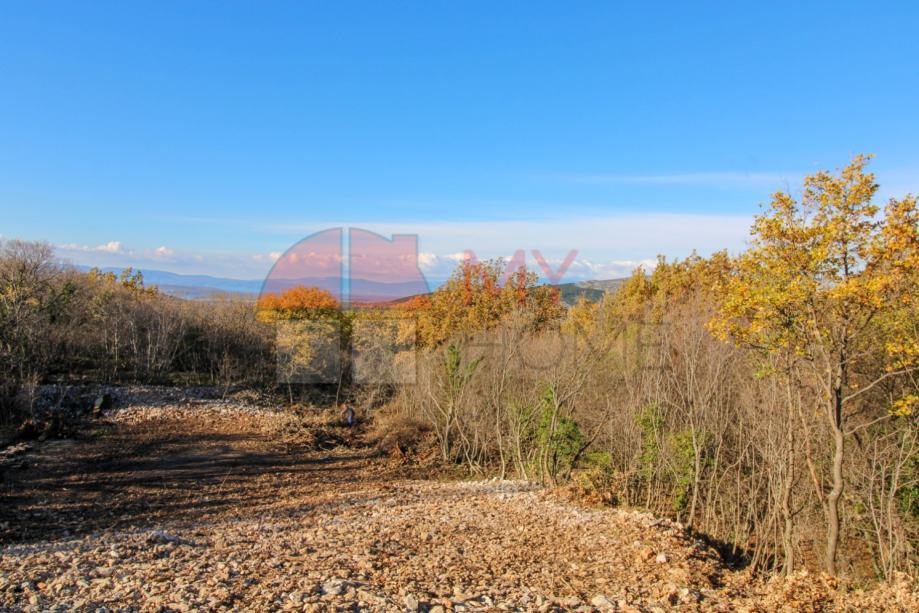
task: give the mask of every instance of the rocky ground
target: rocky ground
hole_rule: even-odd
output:
[[[180,395],[159,403],[132,397],[75,439],[49,440],[18,449],[4,481],[0,513],[0,609],[15,611],[76,610],[188,611],[193,610],[493,611],[824,610],[919,610],[919,597],[912,583],[843,595],[828,578],[800,576],[763,585],[725,567],[714,551],[668,521],[628,510],[578,508],[526,483],[505,481],[437,481],[378,457],[345,430],[302,437],[302,421],[244,401],[192,400]]]

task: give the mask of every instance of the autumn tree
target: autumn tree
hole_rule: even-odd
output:
[[[873,174],[865,171],[869,157],[858,156],[837,175],[822,171],[806,179],[799,200],[786,192],[776,193],[765,211],[754,220],[752,247],[734,261],[732,273],[724,284],[724,298],[712,327],[719,335],[768,355],[786,355],[790,373],[804,386],[813,386],[817,404],[813,409],[823,418],[830,457],[829,476],[818,478],[819,468],[810,457],[809,464],[824,510],[826,522],[825,566],[828,572],[836,575],[842,499],[846,484],[847,440],[862,429],[892,414],[890,399],[881,393],[883,387],[915,371],[919,357],[916,335],[907,329],[906,312],[916,294],[918,239],[915,197],[891,201],[882,216],[873,201],[878,188]],[[894,398],[893,406],[911,412],[907,399]],[[806,424],[811,412],[804,412],[801,423]]]
[[[23,383],[37,384],[60,354],[63,331],[56,323],[67,321],[68,310],[74,288],[63,268],[54,258],[51,246],[46,243],[10,240],[0,242],[0,404],[7,405]]]
[[[279,381],[286,384],[290,401],[294,401],[294,384],[336,384],[336,403],[344,384],[348,369],[347,357],[350,341],[353,314],[343,311],[338,300],[328,291],[317,287],[295,286],[278,294],[268,293],[260,295],[257,306],[259,320],[276,324],[276,340],[277,374]]]
[[[118,274],[93,268],[85,275],[83,290],[83,315],[87,326],[99,336],[91,345],[91,359],[101,366],[103,379],[110,381],[118,378],[126,367],[132,368],[135,376],[144,379],[170,367],[162,357],[170,355],[171,351],[162,351],[165,344],[175,348],[176,326],[181,321],[170,313],[158,318],[153,312],[159,313],[163,298],[155,286],[146,286],[141,272],[128,267]],[[162,359],[150,361],[146,358],[157,355]]]
[[[296,286],[279,293],[265,293],[260,296],[257,305],[260,316],[267,320],[327,317],[334,314],[341,307],[338,301],[329,291],[316,287]]]
[[[501,259],[484,262],[463,262],[443,286],[437,289],[426,302],[423,309],[417,309],[419,334],[421,344],[429,347],[438,345],[457,335],[468,335],[493,328],[506,319],[511,313],[525,314],[533,330],[541,329],[560,320],[564,314],[564,307],[560,302],[555,288],[538,284],[538,276],[522,267],[507,272]]]

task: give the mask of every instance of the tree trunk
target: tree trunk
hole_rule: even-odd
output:
[[[782,507],[782,513],[784,522],[783,531],[783,544],[784,558],[783,570],[785,575],[791,575],[794,571],[794,550],[793,539],[794,525],[790,507],[791,487],[792,483],[789,478],[783,488]]]
[[[693,478],[690,507],[687,520],[687,524],[691,529],[694,525],[702,470],[702,460],[701,455],[702,451],[699,448],[697,434],[694,424],[691,428],[693,455]]]
[[[837,573],[836,562],[840,530],[839,503],[844,487],[843,471],[844,449],[844,433],[842,429],[842,386],[835,386],[832,413],[832,426],[834,446],[834,451],[832,469],[832,488],[827,498],[827,530],[826,563],[827,572],[834,577]]]
[[[794,482],[794,441],[793,430],[789,423],[786,427],[786,464],[785,479],[782,492],[781,509],[784,522],[783,533],[783,544],[784,558],[783,570],[786,575],[791,575],[794,571],[794,544],[793,540],[794,530],[793,516],[791,509],[791,499]]]

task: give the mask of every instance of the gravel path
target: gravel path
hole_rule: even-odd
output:
[[[735,610],[730,589],[722,586],[727,572],[713,551],[671,523],[632,511],[579,509],[559,501],[525,483],[504,481],[456,482],[423,481],[364,452],[342,448],[321,454],[277,443],[274,413],[219,404],[201,407],[142,407],[119,412],[84,440],[45,442],[26,454],[23,465],[7,474],[6,497],[0,510],[0,606],[5,610],[202,610],[407,611],[579,610],[584,611]]]

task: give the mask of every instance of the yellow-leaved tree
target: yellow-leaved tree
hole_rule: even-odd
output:
[[[861,429],[912,410],[908,396],[891,398],[897,380],[915,374],[919,360],[913,303],[919,277],[919,240],[916,199],[910,196],[889,202],[883,214],[873,201],[878,188],[873,174],[865,170],[870,157],[858,156],[837,175],[822,171],[805,179],[802,195],[797,199],[787,192],[776,193],[766,210],[754,220],[751,248],[734,260],[712,328],[720,336],[770,355],[783,354],[798,385],[812,389],[817,407],[804,418],[818,420],[829,460],[825,472],[812,455],[807,456],[810,473],[826,517],[825,567],[830,574],[836,574],[842,498],[846,482],[846,442]]]

